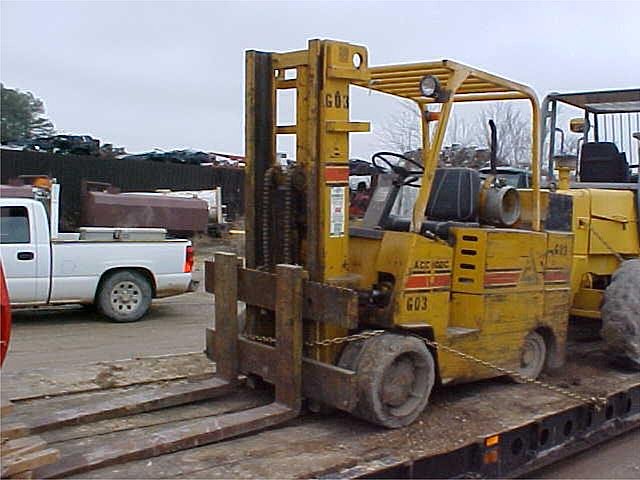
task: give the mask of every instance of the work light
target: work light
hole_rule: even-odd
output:
[[[440,84],[437,78],[431,75],[427,75],[421,79],[420,84],[420,89],[422,93],[425,97],[436,97],[438,94],[440,88]]]

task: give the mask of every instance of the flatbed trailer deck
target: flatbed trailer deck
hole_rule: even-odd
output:
[[[506,379],[495,379],[474,384],[439,389],[421,417],[411,426],[396,431],[377,427],[340,412],[329,415],[307,413],[278,427],[212,444],[148,458],[126,461],[74,473],[69,478],[362,478],[437,478],[467,475],[502,477],[522,475],[640,425],[640,374],[611,368],[598,342],[584,342],[571,345],[567,365],[558,373],[542,380],[588,397],[607,397],[607,404],[600,411],[581,402],[536,386],[515,384]],[[202,353],[102,363],[79,370],[35,371],[25,378],[17,374],[3,376],[3,393],[15,403],[14,414],[2,421],[29,424],[46,415],[99,402],[116,401],[124,395],[156,393],[210,380],[215,367]],[[206,418],[270,404],[271,392],[243,388],[231,395],[153,411],[63,427],[38,433],[50,446],[59,450],[61,458],[84,458],[88,465],[105,451],[130,442],[135,443],[169,427],[186,429],[195,428]],[[55,475],[55,468],[35,473]]]

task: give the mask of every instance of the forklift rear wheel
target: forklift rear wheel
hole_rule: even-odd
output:
[[[410,424],[422,413],[428,402],[435,378],[435,367],[433,357],[423,341],[413,336],[386,333],[381,335],[367,339],[359,346],[347,347],[343,353],[344,360],[339,363],[346,367],[346,363],[351,363],[352,369],[356,371],[358,388],[358,403],[353,415],[388,428],[399,428]]]
[[[544,338],[538,333],[534,331],[525,336],[520,359],[520,365],[516,372],[523,376],[532,379],[536,379],[540,374],[545,366],[547,354],[547,347]],[[515,382],[523,382],[515,377]]]
[[[640,259],[634,259],[623,262],[613,274],[611,282],[604,292],[603,304],[601,309],[602,319],[602,327],[601,334],[605,341],[609,352],[617,362],[628,368],[640,371]]]

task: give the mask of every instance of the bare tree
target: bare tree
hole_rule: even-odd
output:
[[[445,137],[445,145],[457,145],[461,147],[470,147],[476,145],[477,141],[477,134],[475,126],[473,122],[469,122],[467,118],[458,112],[454,111],[449,120]]]
[[[489,119],[493,119],[497,126],[497,157],[500,164],[529,164],[531,151],[531,121],[514,102],[493,102],[483,108],[475,118],[455,113],[450,119],[447,130],[444,151],[462,152],[453,156],[447,154],[447,163],[459,164],[456,158],[465,158],[461,162],[466,165],[476,164],[478,159],[468,160],[473,156],[473,151],[486,152],[490,145],[490,131],[488,125]],[[402,152],[412,151],[421,147],[420,113],[417,107],[399,102],[400,108],[388,117],[377,133],[377,137],[384,146],[395,151]],[[485,158],[484,153],[479,156]]]
[[[398,109],[387,117],[375,134],[381,145],[393,151],[400,152],[406,152],[418,149],[422,144],[422,136],[421,129],[420,112],[418,108],[415,104],[408,104],[404,102],[398,102]]]
[[[580,135],[570,134],[565,137],[564,146],[564,152],[560,152],[565,154],[578,155],[579,141],[583,137]],[[562,148],[562,146],[559,147]]]
[[[513,102],[495,102],[484,108],[478,117],[479,134],[477,138],[479,144],[490,146],[490,130],[488,126],[488,121],[493,118],[497,128],[497,158],[499,163],[507,165],[530,164],[531,160],[531,121],[523,115],[523,111]]]

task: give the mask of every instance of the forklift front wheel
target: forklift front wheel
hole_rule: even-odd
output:
[[[435,367],[433,357],[423,341],[413,336],[386,333],[363,341],[357,356],[354,352],[359,346],[348,347],[343,354],[345,361],[340,364],[351,363],[350,367],[356,371],[358,387],[358,403],[353,414],[368,421],[389,428],[399,428],[410,424],[422,413],[428,402],[435,379]]]
[[[545,366],[547,354],[547,348],[545,340],[539,333],[532,331],[525,337],[520,358],[520,364],[516,371],[521,375],[530,379],[536,379],[540,374]],[[522,379],[514,378],[517,383],[525,383]]]

